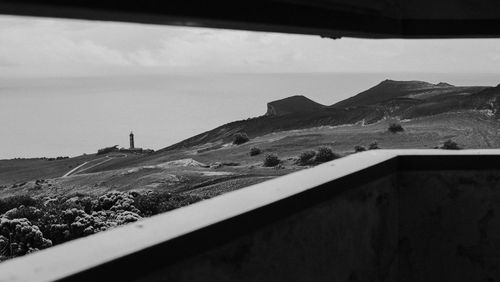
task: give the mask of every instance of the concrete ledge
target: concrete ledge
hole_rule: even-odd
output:
[[[267,227],[329,201],[333,200],[344,192],[363,187],[380,179],[394,175],[401,169],[405,171],[422,170],[479,170],[500,168],[500,150],[466,150],[456,151],[434,150],[374,150],[356,154],[315,167],[232,192],[179,209],[105,232],[79,239],[0,264],[0,281],[33,281],[78,280],[86,281],[102,279],[104,274],[111,274],[115,279],[126,280],[140,279],[160,269],[217,248],[248,234]]]
[[[484,0],[479,4],[472,5],[467,0],[444,1],[421,0],[417,1],[356,1],[342,0],[330,1],[292,0],[268,1],[264,0],[244,1],[215,0],[153,1],[149,0],[137,1],[123,0],[119,2],[90,0],[78,1],[45,0],[41,1],[23,0],[0,0],[0,14],[96,20],[207,27],[319,35],[333,38],[346,37],[385,38],[471,38],[500,37],[500,32],[497,27],[500,23],[500,19],[496,12],[500,6],[496,0]]]

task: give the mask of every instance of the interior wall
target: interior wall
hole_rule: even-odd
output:
[[[431,171],[405,172],[399,173],[398,179],[400,208],[399,209],[399,260],[400,264],[399,269],[400,281],[500,281],[500,172],[496,170],[478,170],[474,171]]]
[[[346,191],[321,203],[247,234],[223,245],[155,271],[138,281],[158,280],[197,281],[202,277],[207,281],[425,281],[500,281],[500,174],[498,170],[458,170],[434,171],[407,171],[385,177]],[[331,189],[336,189],[333,181]]]
[[[217,281],[397,281],[398,204],[394,174],[352,189],[298,213],[293,214],[279,221],[247,234],[228,243],[172,265],[160,269],[138,280],[141,281]],[[336,189],[334,184],[328,189]]]

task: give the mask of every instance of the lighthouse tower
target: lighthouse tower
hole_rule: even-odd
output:
[[[134,149],[135,148],[134,145],[134,135],[132,131],[129,136],[130,138],[130,149]]]

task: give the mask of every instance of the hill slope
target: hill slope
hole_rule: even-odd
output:
[[[484,87],[480,86],[460,87],[441,82],[437,84],[419,81],[400,81],[386,80],[377,85],[352,97],[330,106],[322,105],[302,96],[294,96],[268,103],[268,107],[266,115],[251,119],[232,122],[195,136],[163,149],[162,151],[183,148],[187,148],[204,144],[211,144],[208,146],[218,146],[223,143],[230,142],[233,134],[237,132],[246,132],[251,138],[278,131],[324,126],[352,124],[358,123],[369,124],[388,118],[405,119],[410,119],[450,112],[473,110],[488,110],[495,114],[500,106],[496,101],[496,97],[500,95],[500,87]]]
[[[375,86],[352,97],[332,105],[333,108],[345,108],[379,104],[380,103],[400,98],[427,100],[427,99],[453,95],[459,93],[463,94],[464,93],[473,94],[484,89],[486,87],[457,87],[447,83],[442,82],[437,84],[433,84],[421,81],[403,81],[385,80]]]
[[[296,113],[303,113],[314,112],[320,110],[324,110],[325,106],[315,102],[301,95],[296,95],[298,96],[293,96],[283,99],[271,102],[267,104],[267,110],[266,115],[271,116],[278,116]]]

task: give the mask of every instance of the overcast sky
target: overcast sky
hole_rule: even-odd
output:
[[[178,27],[106,22],[96,22],[54,19],[26,18],[2,16],[0,20],[0,67],[3,74],[18,75],[34,74],[51,75],[71,75],[98,72],[158,72],[172,71],[221,72],[391,72],[399,71],[418,72],[478,72],[491,73],[500,71],[500,39],[468,40],[379,40],[345,39],[335,40],[311,36],[208,29],[204,28]]]

